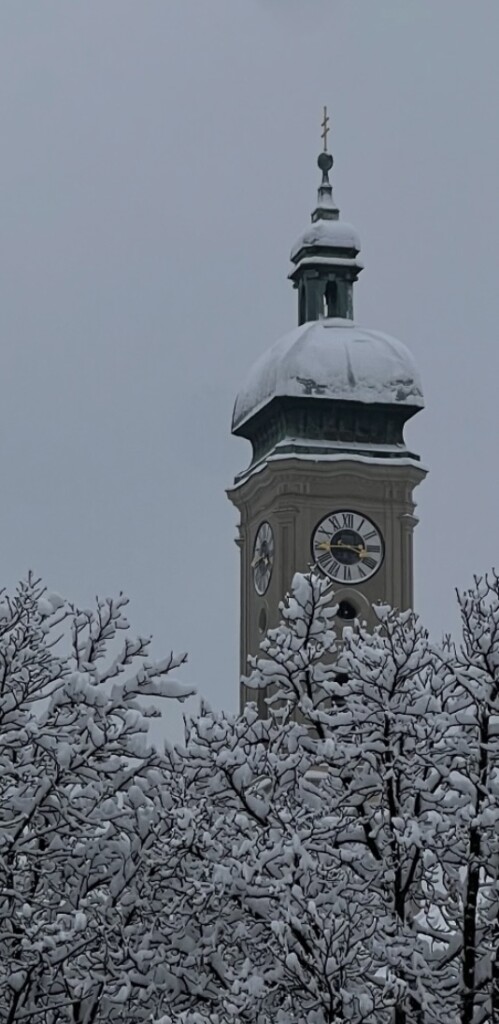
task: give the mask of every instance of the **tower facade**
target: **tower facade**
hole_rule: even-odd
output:
[[[312,565],[334,582],[334,600],[341,620],[360,618],[372,624],[371,604],[380,600],[404,610],[413,605],[413,574],[414,488],[426,476],[418,455],[408,451],[404,439],[404,423],[424,406],[420,379],[412,357],[404,344],[382,333],[355,324],[353,288],[361,270],[359,237],[353,226],[341,220],[329,179],[333,158],[326,150],[317,160],[322,176],[311,224],[291,250],[291,280],[298,295],[298,327],[276,342],[254,365],[235,402],[231,432],[252,442],[251,464],[237,476],[228,496],[240,512],[239,539],[241,566],[241,673],[246,675],[248,655],[256,654],[265,631],[279,622],[278,607],[296,571],[307,572]],[[255,698],[242,686],[242,701]]]

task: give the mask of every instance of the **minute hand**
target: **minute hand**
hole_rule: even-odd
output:
[[[340,542],[335,544],[331,542],[322,542],[317,545],[320,550],[346,550],[355,552],[361,559],[367,556],[367,550],[360,545],[351,545]]]

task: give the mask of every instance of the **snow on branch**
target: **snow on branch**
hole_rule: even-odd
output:
[[[0,1020],[37,1024],[433,1024],[494,1024],[499,1015],[499,579],[494,572],[458,597],[463,631],[459,641],[435,644],[415,614],[377,606],[377,625],[371,632],[357,622],[336,636],[334,595],[322,578],[297,574],[282,605],[280,627],[270,630],[252,664],[248,685],[266,692],[268,714],[262,719],[252,702],[237,716],[206,707],[186,720],[184,745],[157,752],[148,742],[148,723],[160,697],[184,699],[193,691],[177,680],[184,656],[152,660],[148,638],[129,639],[125,597],[97,602],[95,610],[79,611],[31,579],[0,600]]]

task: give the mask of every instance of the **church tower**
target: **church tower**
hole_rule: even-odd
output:
[[[327,149],[328,117],[324,112],[324,150],[317,160],[322,176],[311,224],[292,248],[290,277],[298,296],[298,327],[276,342],[254,365],[236,399],[231,432],[252,442],[251,464],[237,476],[228,496],[240,512],[239,540],[241,563],[241,673],[246,675],[248,654],[256,654],[264,633],[279,622],[278,607],[296,571],[307,572],[312,564],[334,581],[339,618],[346,620],[357,617],[372,623],[371,604],[380,600],[404,610],[413,605],[413,533],[415,525],[413,490],[425,475],[418,456],[406,448],[403,425],[424,405],[419,376],[410,353],[402,343],[378,331],[359,326],[354,319],[353,289],[361,270],[359,237],[353,227],[340,219],[329,177],[334,161]],[[243,687],[242,702],[255,696]]]

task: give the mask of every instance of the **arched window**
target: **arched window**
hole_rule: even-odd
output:
[[[337,308],[338,290],[336,281],[328,281],[323,296],[323,315],[327,318],[332,318],[338,316]]]
[[[300,325],[306,322],[306,290],[303,284],[302,284],[299,291],[299,323]]]
[[[343,620],[349,621],[353,620],[357,617],[358,613],[356,608],[350,601],[346,600],[341,600],[339,603],[337,613],[337,617]]]

